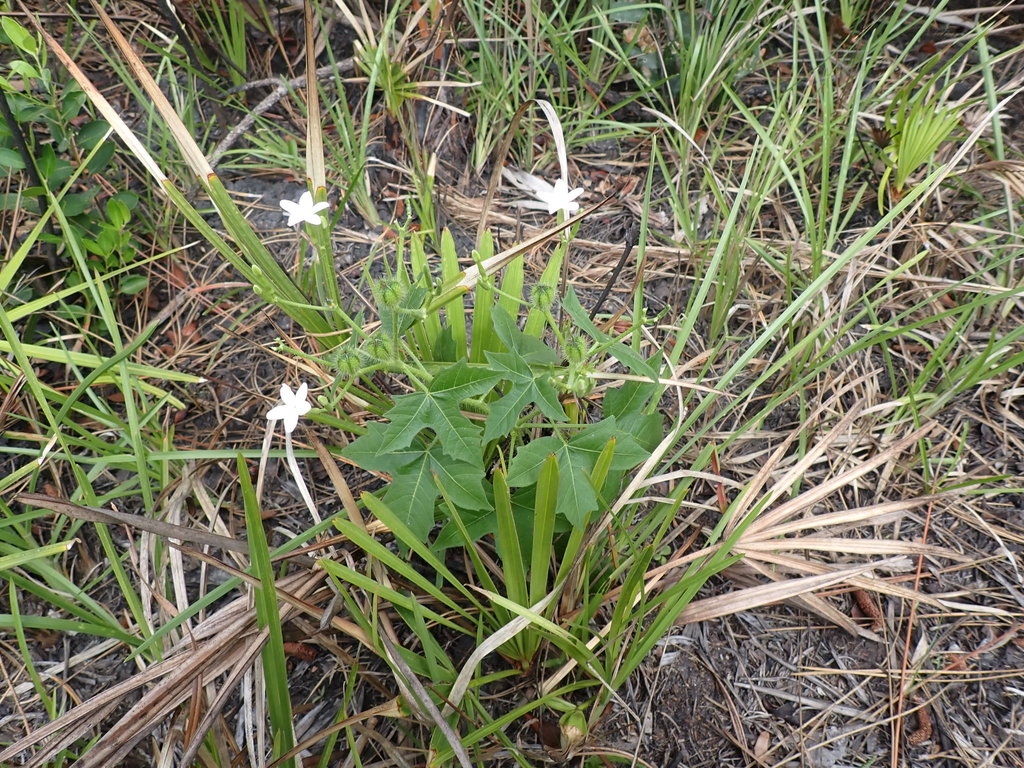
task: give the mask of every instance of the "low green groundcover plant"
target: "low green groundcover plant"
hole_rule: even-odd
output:
[[[157,626],[129,599],[136,633],[96,606],[91,632],[115,637],[157,666],[178,629],[233,589],[251,588],[255,644],[246,671],[259,659],[274,765],[296,765],[298,751],[284,648],[283,615],[293,608],[345,633],[391,671],[393,699],[352,715],[341,705],[334,727],[317,734],[327,762],[338,734],[363,719],[382,716],[425,724],[428,765],[480,763],[504,754],[526,764],[511,736],[515,723],[558,719],[557,737],[544,745],[564,757],[578,754],[621,687],[712,576],[738,560],[737,542],[749,530],[747,556],[773,574],[778,549],[834,549],[834,541],[798,536],[817,527],[812,509],[830,489],[792,492],[832,440],[852,428],[856,408],[774,479],[795,432],[730,501],[722,490],[713,525],[700,531],[703,550],[670,547],[687,492],[715,466],[717,447],[696,428],[714,407],[727,414],[734,404],[693,393],[723,394],[677,378],[700,309],[712,306],[710,347],[723,338],[742,270],[733,255],[753,248],[743,234],[754,222],[745,195],[719,195],[721,237],[692,287],[691,311],[667,332],[645,313],[639,297],[612,318],[568,284],[566,268],[578,225],[602,204],[580,211],[581,188],[571,188],[562,127],[552,103],[525,102],[511,120],[510,137],[527,111],[538,108],[548,121],[560,172],[554,183],[504,166],[510,138],[493,160],[501,175],[531,198],[519,204],[557,217],[548,229],[499,253],[485,228],[461,255],[450,232],[433,227],[431,162],[416,168],[414,207],[423,230],[394,225],[394,238],[364,271],[365,309],[357,313],[338,287],[332,232],[342,205],[330,203],[318,88],[307,87],[306,189],[280,204],[300,246],[294,272],[284,269],[235,203],[169,101],[110,19],[98,5],[94,9],[179,150],[202,195],[185,194],[56,40],[37,27],[36,36],[5,16],[4,31],[27,55],[50,49],[151,178],[152,186],[265,301],[286,315],[298,332],[278,349],[306,374],[281,373],[280,402],[267,411],[266,460],[277,422],[283,423],[286,461],[314,524],[275,552],[268,545],[261,499],[241,453],[236,462],[248,533],[246,542],[144,523],[160,536],[248,554],[239,568],[195,552],[231,578]],[[911,179],[947,137],[955,120],[945,111],[919,151],[909,152],[908,125],[933,103],[902,100],[889,121],[901,131],[888,163],[894,183],[887,213],[846,248],[832,242],[811,255],[811,271],[788,284],[786,305],[720,373],[719,387],[748,378],[735,402],[753,402],[786,373],[790,380],[747,425],[788,399],[798,400],[806,383],[850,351],[834,353],[824,325],[802,317],[858,252],[940,183],[944,170]],[[74,364],[93,370],[65,401],[34,379],[30,361],[48,350],[9,343],[39,403],[62,403],[48,421],[55,451],[72,458],[79,438],[61,426],[68,413],[96,416],[75,403],[110,368],[124,384],[152,371],[128,364],[127,357],[147,341],[151,327],[109,360],[79,355]],[[364,40],[356,63],[365,83],[364,119],[377,92],[394,117],[405,119],[416,90],[393,56],[398,10],[388,16],[379,40]],[[845,580],[865,588],[865,564],[835,570],[791,557],[784,562],[803,578],[754,588],[696,616],[701,618],[809,592]],[[331,472],[338,457],[359,469],[371,489],[353,498],[343,478],[332,476],[339,498],[314,498],[292,438],[304,418],[318,423],[329,444],[318,456]],[[775,193],[784,153],[771,148],[799,140],[802,130],[781,108],[768,124],[749,120],[758,142],[744,171],[752,180],[764,163],[764,189],[743,180],[758,207]],[[152,385],[146,393],[163,398],[143,419],[127,398],[127,428],[133,449],[126,461],[142,479],[149,471],[140,425],[173,399]],[[83,766],[116,760],[148,732],[127,723],[99,738]],[[923,427],[895,441],[834,482],[834,489],[891,460],[928,433]],[[359,211],[372,210],[361,163],[351,159],[334,183]],[[95,239],[77,236],[94,255],[110,256],[125,246],[103,227],[126,223],[130,211],[114,205]],[[329,586],[335,601],[306,602],[295,574]],[[729,97],[747,115],[727,84],[718,89],[696,88],[681,104]],[[528,288],[523,256],[539,249],[548,255],[542,274]],[[108,523],[90,490],[77,512],[69,502],[58,510]],[[97,526],[124,593],[133,588],[107,532]],[[805,604],[850,630],[854,623],[811,595]],[[812,424],[850,392],[841,388],[830,402],[801,410]],[[777,361],[760,360],[763,349],[788,334],[792,344]],[[205,197],[220,218],[225,236],[189,201]],[[316,538],[339,533],[349,557],[338,557]],[[46,213],[66,223],[72,214],[50,193]],[[317,555],[314,568],[288,555],[308,542]],[[647,177],[640,243],[646,242],[652,180]],[[306,3],[306,51],[316,50],[312,9]],[[209,720],[185,749],[187,763],[203,745]],[[845,340],[865,319],[851,310],[852,319],[833,336]],[[9,340],[25,308],[0,317]],[[873,509],[847,511],[843,524],[872,519]],[[880,324],[856,348],[890,339]],[[715,40],[682,33],[698,54]],[[145,508],[156,507],[151,484],[139,479]],[[55,574],[39,569],[56,590],[75,591]],[[888,555],[925,550],[884,541]],[[887,583],[876,588],[918,599],[909,589]],[[689,456],[686,470],[672,468],[672,453]],[[160,702],[169,713],[192,692]],[[305,82],[316,84],[314,57],[309,55]],[[352,680],[377,671],[353,664]],[[686,138],[697,131],[667,119]],[[665,84],[678,84],[678,72],[664,71]],[[656,141],[651,162],[666,164]],[[711,366],[711,348],[693,367]],[[34,568],[50,551],[30,552]],[[0,286],[10,283],[14,268],[4,268]],[[83,489],[91,480],[72,462]],[[74,718],[65,716],[51,726],[54,733]],[[125,269],[108,258],[104,271]],[[29,242],[11,263],[25,260]],[[661,406],[671,398],[673,419]]]
[[[676,363],[643,341],[644,318],[602,324],[562,279],[573,231],[590,211],[578,213],[581,190],[569,188],[562,130],[551,104],[536,103],[551,123],[562,171],[555,184],[519,171],[515,184],[534,198],[524,204],[558,216],[558,223],[540,235],[495,255],[490,235],[484,232],[470,258],[460,261],[453,239],[444,231],[432,258],[430,236],[399,228],[395,251],[379,261],[384,277],[364,277],[374,304],[369,318],[346,311],[335,274],[319,121],[309,120],[308,189],[295,201],[281,201],[288,225],[298,227],[307,270],[285,273],[233,202],[169,104],[105,13],[99,12],[220,216],[231,242],[215,232],[58,44],[40,33],[178,211],[252,284],[256,293],[288,314],[316,346],[295,354],[324,375],[315,407],[307,400],[308,384],[281,388],[282,402],[267,413],[269,423],[284,422],[287,461],[315,523],[323,505],[308,492],[291,440],[301,417],[338,427],[339,456],[382,479],[380,490],[362,493],[357,506],[327,520],[363,553],[361,564],[324,557],[317,564],[332,578],[363,643],[388,663],[402,692],[393,714],[428,719],[435,762],[469,761],[469,750],[508,741],[507,726],[546,709],[560,715],[564,750],[577,749],[624,681],[709,576],[732,561],[724,549],[710,554],[647,607],[643,580],[689,483],[681,483],[671,498],[648,504],[637,528],[627,485],[656,466],[671,444],[658,403],[672,381],[661,376]],[[287,688],[279,615],[274,608],[277,580],[261,530],[260,505],[241,465],[258,619],[269,631],[262,654],[268,692]],[[276,757],[292,765],[296,751],[290,698],[275,693],[267,699]],[[542,686],[509,712],[491,713],[483,695],[489,685],[513,686],[522,674]],[[550,241],[551,252],[543,275],[527,290],[522,255]],[[477,648],[468,660],[448,655],[444,634],[470,638]],[[416,640],[394,644],[380,626],[385,614],[405,627],[399,634]],[[141,644],[143,651],[192,613],[190,609]],[[383,523],[385,534],[370,534],[366,518]],[[504,667],[481,664],[494,653],[506,660]],[[310,114],[318,111],[316,90],[307,92]],[[452,571],[456,559],[469,570]]]

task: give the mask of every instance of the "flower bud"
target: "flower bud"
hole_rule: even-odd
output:
[[[362,366],[362,359],[358,350],[351,346],[346,345],[340,348],[334,353],[331,361],[336,371],[340,374],[346,376],[351,376],[356,374]]]
[[[531,302],[533,307],[543,312],[547,312],[551,310],[554,305],[555,299],[555,290],[553,286],[545,283],[537,283],[531,290]]]
[[[586,397],[590,395],[594,389],[595,385],[595,380],[588,370],[572,371],[562,385],[563,390],[578,397]]]
[[[586,715],[581,709],[577,708],[562,715],[559,721],[561,746],[563,750],[568,751],[577,749],[587,740],[588,728]]]
[[[372,360],[380,362],[389,360],[391,357],[391,345],[386,338],[378,334],[374,334],[365,341],[363,349],[366,355]]]
[[[378,281],[376,287],[377,298],[379,303],[382,307],[395,308],[399,306],[404,298],[406,293],[405,288],[397,278],[391,277],[389,278],[384,278]]]
[[[587,346],[582,337],[574,334],[566,335],[563,347],[563,352],[567,360],[571,364],[579,364],[584,360],[587,354]]]

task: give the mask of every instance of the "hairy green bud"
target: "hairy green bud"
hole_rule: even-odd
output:
[[[355,375],[359,371],[362,366],[362,358],[358,350],[351,346],[346,345],[340,348],[334,353],[332,362],[334,367],[339,374],[347,376]]]
[[[365,353],[370,359],[381,362],[389,360],[391,357],[392,351],[390,342],[383,336],[379,334],[374,334],[365,341],[363,349]]]
[[[588,352],[587,345],[583,338],[575,334],[571,334],[566,336],[563,347],[564,354],[568,362],[572,364],[579,364],[584,360]]]
[[[549,312],[555,304],[555,290],[553,286],[543,283],[538,283],[532,287],[530,294],[531,302],[533,307],[543,312]]]
[[[382,307],[391,308],[397,308],[405,297],[405,288],[397,278],[391,277],[389,278],[384,278],[378,281],[376,287],[377,300]]]
[[[561,382],[561,389],[578,397],[586,397],[590,395],[595,386],[595,380],[587,370],[578,370],[576,371],[571,371],[567,377]]]

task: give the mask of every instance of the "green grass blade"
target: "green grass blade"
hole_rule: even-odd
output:
[[[511,318],[518,318],[522,304],[524,282],[525,278],[523,256],[518,256],[512,260],[505,266],[501,284],[502,295],[498,298],[498,305],[502,307]]]
[[[51,720],[55,718],[57,714],[53,699],[49,694],[37,670],[30,651],[20,610],[19,593],[12,580],[8,588],[11,624],[15,634],[22,662],[30,677],[34,688]]]
[[[417,571],[406,559],[400,557],[355,525],[345,520],[337,519],[335,523],[339,530],[370,555],[376,558],[452,610],[461,614],[466,610]],[[466,597],[474,600],[465,587],[424,543],[420,541],[384,502],[365,492],[360,498],[369,511],[390,529],[398,541],[421,557],[440,575]]]
[[[386,601],[403,610],[413,610],[412,603],[419,599],[415,596],[405,594],[382,584],[375,579],[339,563],[328,560],[321,560],[320,564],[327,572],[337,579],[348,583],[373,595],[381,600]],[[432,621],[456,631],[463,631],[463,628],[433,611],[427,610],[428,615]],[[404,571],[394,571],[400,576],[406,576]]]
[[[450,331],[456,352],[456,360],[466,357],[467,351],[467,343],[464,294],[457,294],[445,304],[446,320],[447,327]],[[459,266],[454,240],[449,229],[445,229],[441,238],[441,254],[442,277],[445,284],[454,283],[462,272]]]
[[[559,469],[557,457],[551,453],[545,461],[538,477],[535,504],[534,524],[530,557],[530,574],[529,605],[534,605],[542,600],[547,591],[556,513],[558,503]]]
[[[470,363],[484,363],[486,359],[484,353],[488,351],[500,351],[500,342],[497,338],[492,326],[491,315],[494,302],[493,278],[481,279],[475,293],[472,320],[472,330],[470,356]],[[484,235],[474,256],[478,264],[493,256],[493,239],[489,232]]]
[[[259,505],[246,462],[241,455],[235,460],[244,503],[247,537],[253,573],[261,581],[261,586],[255,589],[254,599],[259,626],[268,630],[269,639],[262,652],[263,669],[270,721],[274,736],[274,755],[281,755],[291,750],[294,744],[293,716],[289,692],[287,668],[283,644],[283,635],[276,591],[276,581]],[[295,768],[294,760],[290,759],[283,763],[284,768]]]
[[[19,567],[40,559],[45,559],[64,552],[72,548],[78,539],[71,540],[20,551],[8,555],[0,556],[0,573]]]
[[[512,600],[523,605],[531,604],[527,586],[525,568],[519,537],[512,509],[510,491],[505,479],[505,473],[500,469],[496,469],[493,475],[494,502],[497,521],[497,530],[495,534],[495,543],[501,562],[506,595]]]

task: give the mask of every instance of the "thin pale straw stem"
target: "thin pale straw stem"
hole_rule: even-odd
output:
[[[314,503],[306,485],[296,459],[290,433],[286,431],[285,436],[287,463],[294,479],[299,489],[301,495],[315,523],[319,526],[322,520]]]
[[[555,145],[559,163],[561,179],[568,185],[568,175],[566,147],[561,124],[557,114],[552,104],[546,100],[540,99],[536,99],[535,103],[540,107],[549,122]]]

